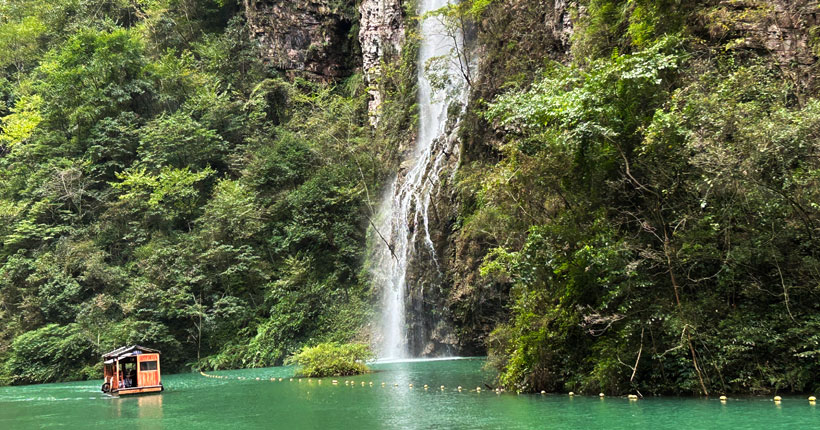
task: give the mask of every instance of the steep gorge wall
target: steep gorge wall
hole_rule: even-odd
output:
[[[471,105],[459,135],[461,147],[458,180],[441,189],[437,200],[436,211],[441,222],[436,229],[437,244],[446,260],[440,293],[432,307],[444,312],[457,340],[453,348],[463,354],[479,354],[485,352],[487,335],[501,321],[508,319],[509,291],[511,285],[483,279],[479,274],[479,267],[488,251],[502,244],[489,232],[464,231],[461,224],[471,213],[481,179],[481,170],[471,171],[472,164],[493,163],[502,156],[496,150],[496,143],[503,139],[503,133],[474,114],[481,109],[478,100],[493,100],[510,80],[523,85],[538,74],[546,59],[566,63],[573,59],[575,30],[583,24],[587,1],[567,0],[538,1],[516,0],[500,0],[493,3],[479,24],[475,46],[481,59],[477,73],[478,79],[471,90]],[[686,27],[696,44],[699,38],[707,47],[734,52],[741,56],[756,56],[779,65],[782,71],[790,77],[803,94],[816,92],[818,20],[820,9],[815,0],[765,0],[759,1],[707,0],[693,2],[696,6],[685,12],[689,17]],[[509,29],[528,29],[511,37]]]
[[[426,339],[424,343],[410,341],[413,354],[435,355],[448,352],[466,354],[483,353],[487,334],[506,317],[510,285],[482,279],[478,272],[483,258],[490,249],[500,245],[492,235],[485,232],[463,232],[462,225],[475,201],[478,188],[463,179],[467,175],[480,176],[480,172],[470,172],[471,163],[492,163],[502,156],[494,149],[502,134],[475,114],[481,100],[490,100],[503,91],[504,84],[512,80],[524,85],[539,72],[546,58],[567,64],[573,57],[573,35],[584,16],[586,0],[495,0],[478,23],[472,46],[480,60],[470,95],[470,106],[458,130],[453,129],[439,144],[453,147],[448,156],[429,216],[431,233],[439,263],[427,258],[414,259],[408,269],[408,326],[415,339]],[[370,108],[374,125],[378,123],[383,97],[377,86],[384,64],[399,61],[407,30],[407,0],[361,0],[357,17],[352,18],[332,7],[330,0],[289,1],[285,0],[243,0],[253,36],[262,44],[265,57],[276,67],[291,73],[304,73],[324,79],[334,79],[348,75],[360,67],[369,86]],[[815,87],[818,2],[813,0],[706,0],[694,2],[687,26],[693,35],[706,45],[769,58],[794,75],[795,83],[810,92]],[[358,47],[353,43],[349,34],[358,21]]]
[[[441,155],[441,169],[436,178],[425,226],[418,219],[410,218],[409,231],[415,234],[414,252],[408,260],[405,303],[408,351],[412,356],[432,356],[484,353],[484,337],[500,319],[507,302],[507,286],[483,286],[474,275],[486,247],[459,240],[459,232],[464,203],[457,178],[464,151],[467,159],[485,157],[476,153],[486,151],[491,130],[468,113],[463,119],[450,118],[442,135],[433,142],[432,151]],[[506,73],[534,72],[543,65],[543,57],[530,56],[531,52],[541,52],[556,60],[566,60],[572,26],[567,2],[504,1],[493,6],[499,13],[474,27],[467,28],[469,49],[482,61],[470,65],[470,75],[477,74],[478,78],[469,89],[471,104],[495,96]],[[362,38],[365,63],[373,64],[371,79],[377,80],[382,65],[372,60],[388,62],[397,60],[395,45],[387,45],[387,49],[381,51],[384,41],[395,42],[376,31],[365,32],[365,21],[378,23],[377,14],[367,15],[364,3],[362,9],[362,35],[377,35],[382,38],[371,38],[371,49],[366,48],[366,39]],[[528,28],[514,43],[505,38],[486,36],[507,32],[509,28]],[[520,68],[520,63],[509,63],[509,55],[533,60],[525,69]],[[402,181],[413,163],[407,161],[398,167],[398,181]],[[378,117],[378,106],[381,96],[377,91],[370,109]],[[432,255],[425,234],[420,233],[425,227],[433,246]],[[406,152],[412,147],[412,142],[407,142],[402,150]],[[451,113],[459,104],[451,102]],[[395,12],[397,3],[388,0]],[[374,54],[368,59],[367,52]]]
[[[470,103],[459,132],[460,157],[453,169],[460,169],[439,192],[436,209],[442,222],[437,229],[442,254],[446,256],[444,274],[445,282],[442,286],[439,307],[446,310],[448,324],[453,327],[455,343],[452,348],[463,355],[485,354],[487,336],[498,323],[506,319],[510,285],[486,280],[479,276],[479,268],[487,251],[500,245],[491,234],[484,232],[465,232],[463,226],[473,206],[481,181],[481,167],[476,171],[471,170],[473,163],[494,163],[500,155],[495,148],[500,135],[493,127],[477,115],[483,100],[491,100],[503,91],[503,85],[516,75],[533,76],[543,67],[545,59],[566,63],[571,59],[571,39],[574,26],[572,15],[578,4],[571,0],[540,1],[518,0],[502,0],[492,4],[477,24],[476,38],[472,42],[479,61],[474,72],[477,77],[471,89]],[[510,39],[509,29],[528,29]],[[477,180],[471,181],[467,176],[473,176]]]

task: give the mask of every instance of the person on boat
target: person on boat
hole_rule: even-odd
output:
[[[122,371],[119,372],[118,388],[125,388],[125,382]]]
[[[126,369],[125,372],[126,372],[125,375],[126,375],[124,380],[125,382],[125,388],[129,388],[133,387],[133,381],[132,377],[131,372]]]
[[[128,380],[128,386],[130,387],[134,387],[138,384],[136,384],[137,378],[136,369],[132,369],[129,373]]]

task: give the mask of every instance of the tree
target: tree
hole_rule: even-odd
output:
[[[15,67],[18,80],[22,77],[26,67],[35,61],[37,56],[40,52],[40,42],[46,32],[46,27],[42,21],[36,16],[28,16],[17,22],[7,22],[0,24],[0,68],[5,68],[11,65]]]

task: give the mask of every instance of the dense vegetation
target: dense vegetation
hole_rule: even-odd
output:
[[[719,44],[708,39],[697,18],[718,10],[701,2],[672,2],[589,0],[572,37],[573,60],[566,65],[550,61],[530,75],[489,73],[502,82],[491,102],[473,109],[504,137],[492,140],[491,154],[462,169],[462,188],[477,190],[472,206],[465,206],[463,236],[493,243],[479,268],[485,282],[511,289],[510,319],[498,325],[489,338],[491,361],[501,371],[500,382],[511,389],[663,393],[694,393],[806,391],[819,389],[820,323],[820,205],[820,104],[814,91],[794,80],[797,64],[781,64],[766,53],[732,48],[741,44],[728,37]]]
[[[299,352],[288,358],[286,362],[298,365],[296,372],[296,376],[312,377],[347,376],[365,373],[369,370],[364,361],[374,358],[369,345],[357,343],[342,344],[329,342],[311,346],[305,346]]]
[[[170,371],[188,364],[208,368],[259,366],[280,363],[304,343],[351,340],[370,313],[369,290],[359,274],[365,242],[368,187],[376,188],[388,157],[367,128],[365,91],[358,75],[328,86],[301,79],[288,79],[264,65],[235,2],[204,1],[22,0],[0,4],[0,117],[0,243],[0,378],[9,384],[99,377],[99,355],[123,344],[143,343],[164,351],[163,368]]]

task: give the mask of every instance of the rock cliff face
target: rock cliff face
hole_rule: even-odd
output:
[[[477,131],[485,126],[474,122],[476,118],[457,119],[453,114],[444,128],[445,132],[433,141],[430,151],[440,155],[437,179],[432,179],[431,200],[425,216],[429,243],[424,234],[416,233],[412,249],[416,250],[407,260],[405,310],[405,322],[409,355],[414,356],[436,356],[481,354],[485,352],[484,338],[498,321],[498,315],[504,311],[508,295],[507,287],[482,284],[476,275],[481,258],[488,249],[471,247],[476,242],[458,241],[462,201],[456,188],[456,174],[462,161],[462,151],[471,144],[462,140],[467,136],[483,141],[487,139]],[[529,29],[517,41],[515,55],[528,56],[533,52],[541,53],[541,57],[533,57],[533,70],[542,67],[544,55],[563,62],[569,58],[569,45],[573,26],[569,9],[575,3],[565,0],[535,2],[528,0],[504,0],[495,5],[496,13],[467,33],[467,49],[482,59],[471,67],[470,75],[477,75],[473,88],[469,88],[470,100],[488,99],[495,95],[506,72],[509,41],[489,37],[516,28]],[[365,0],[360,8],[362,20],[360,36],[365,74],[371,83],[376,82],[383,62],[393,61],[401,46],[403,29],[398,0]],[[381,99],[377,88],[373,88],[370,109],[377,121]],[[406,160],[399,169],[398,180],[403,181],[415,160]],[[418,217],[410,217],[409,232],[418,232],[425,227]],[[467,158],[474,157],[474,148],[466,148]],[[488,39],[502,47],[484,46]],[[460,132],[464,124],[473,131],[467,133]],[[451,110],[460,106],[453,101]]]
[[[432,191],[431,202],[427,216],[429,221],[428,230],[437,260],[433,260],[427,252],[428,246],[420,233],[413,245],[417,252],[408,262],[406,308],[407,312],[408,348],[411,355],[428,357],[457,355],[463,353],[455,328],[453,314],[450,308],[450,293],[453,282],[448,267],[455,262],[452,246],[449,236],[453,231],[458,215],[458,208],[454,186],[454,182],[459,160],[459,150],[458,121],[452,117],[444,134],[434,141],[432,151],[442,153],[441,162],[442,166],[436,187]],[[412,229],[422,229],[422,225],[411,225]]]
[[[401,0],[363,0],[359,8],[360,16],[360,24],[359,41],[361,46],[363,71],[366,81],[371,85],[369,107],[373,124],[378,123],[378,114],[382,99],[381,92],[374,86],[382,70],[381,61],[399,57],[404,39],[405,29],[404,22],[405,18]]]
[[[818,2],[803,0],[769,0],[764,2],[756,1],[727,1],[723,0],[711,13],[712,20],[707,24],[713,37],[728,37],[736,40],[734,47],[757,49],[769,54],[778,61],[785,64],[793,62],[803,65],[815,63],[815,58],[809,45],[810,29],[818,24]]]
[[[563,47],[555,53],[567,53],[574,27],[571,16],[572,9],[577,7],[577,0],[555,0],[550,8],[545,14],[545,26],[558,46]]]
[[[478,241],[458,241],[462,201],[456,186],[456,174],[461,163],[477,156],[466,137],[480,141],[475,145],[484,147],[493,136],[484,136],[482,130],[489,131],[484,124],[472,122],[477,119],[468,115],[463,119],[450,118],[445,133],[434,142],[433,150],[444,153],[441,171],[427,212],[429,233],[438,261],[434,261],[423,251],[409,261],[407,272],[407,296],[406,303],[409,352],[417,356],[466,355],[481,354],[485,352],[484,338],[496,324],[507,303],[508,290],[505,286],[483,285],[477,274],[481,259],[487,248],[474,246]],[[509,39],[499,40],[494,36],[515,29],[527,29],[526,33],[516,34],[516,55],[529,56],[536,51],[541,57],[533,55],[533,70],[543,66],[543,57],[565,62],[569,57],[570,40],[573,28],[570,9],[576,2],[566,0],[544,1],[518,0],[501,0],[492,6],[497,9],[468,34],[468,49],[480,58],[478,64],[472,65],[473,87],[469,89],[471,101],[491,99],[496,93],[506,73]],[[419,236],[414,249],[424,250],[428,247]],[[471,131],[465,133],[460,132],[464,126]],[[488,41],[500,46],[487,46]]]
[[[506,320],[510,285],[489,281],[479,276],[479,268],[487,252],[498,245],[492,235],[481,232],[465,233],[459,229],[460,217],[473,204],[470,193],[459,192],[451,181],[445,183],[437,197],[435,209],[442,221],[435,229],[435,237],[442,241],[439,246],[446,261],[443,272],[444,285],[439,296],[440,308],[446,310],[447,321],[453,328],[454,336],[442,340],[456,339],[456,344],[450,347],[462,355],[478,355],[486,353],[486,337],[500,321]],[[475,47],[478,51],[479,63],[470,97],[471,104],[481,100],[491,100],[503,91],[503,85],[511,76],[521,73],[535,75],[543,66],[545,58],[565,63],[571,60],[571,38],[574,30],[573,13],[579,11],[578,2],[574,0],[535,1],[527,0],[498,0],[479,25]],[[497,157],[492,148],[498,137],[492,127],[481,119],[468,114],[463,120],[462,127],[470,132],[461,133],[459,166],[453,166],[451,172],[476,160],[492,160]],[[515,44],[497,36],[510,31],[516,31]],[[472,175],[468,166],[464,174]],[[510,61],[511,57],[518,59],[515,63]],[[520,33],[516,29],[528,29]]]
[[[243,0],[246,15],[252,37],[260,43],[264,58],[275,67],[292,75],[299,75],[326,80],[348,76],[360,63],[355,53],[354,41],[350,36],[355,17],[348,16],[334,4],[341,3],[328,0]]]
[[[811,46],[812,32],[820,22],[820,2],[813,0],[767,0],[763,1],[741,0],[720,0],[716,6],[701,16],[703,28],[707,30],[709,39],[716,42],[721,40],[730,50],[752,50],[770,58],[794,74],[793,79],[807,89],[816,86],[813,70],[817,61],[817,57]]]

